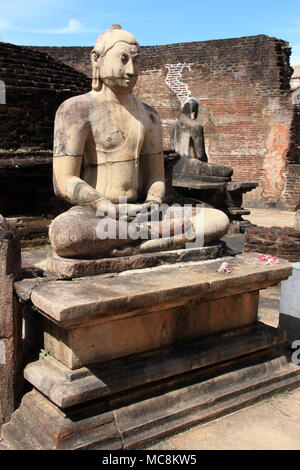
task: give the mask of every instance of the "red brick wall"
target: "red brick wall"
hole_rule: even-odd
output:
[[[215,163],[219,162],[234,167],[234,180],[252,180],[259,181],[259,187],[247,195],[247,199],[261,199],[281,202],[285,183],[284,177],[289,152],[294,108],[288,93],[290,70],[289,66],[287,44],[282,41],[264,36],[256,36],[234,39],[142,48],[143,60],[142,71],[135,90],[136,96],[157,108],[163,122],[165,147],[169,145],[170,128],[180,108],[180,98],[196,97],[204,111],[205,142],[209,161]],[[286,203],[295,204],[291,194]],[[174,74],[169,81],[170,71]],[[187,86],[180,86],[178,81]],[[178,95],[183,91],[183,96]]]
[[[60,104],[68,98],[89,90],[90,80],[84,75],[62,63],[54,61],[53,58],[33,49],[0,42],[0,80],[5,83],[6,93],[6,104],[0,104],[0,149],[17,149],[21,147],[36,147],[44,149],[51,149],[53,144],[53,128],[55,112]]]
[[[59,60],[78,71],[87,75],[90,77],[92,76],[92,71],[90,55],[93,47],[80,47],[68,46],[64,47],[50,46],[36,46],[32,48],[44,53],[48,54],[56,60]]]
[[[247,195],[247,199],[275,202],[283,202],[294,207],[299,201],[299,195],[291,187],[288,191],[288,181],[299,177],[299,171],[287,167],[288,163],[299,162],[299,143],[294,140],[299,138],[299,132],[295,132],[294,109],[289,92],[289,82],[291,73],[288,43],[264,35],[223,40],[142,47],[142,61],[141,72],[135,90],[135,95],[147,103],[155,107],[162,119],[165,149],[170,146],[169,139],[171,126],[176,117],[184,98],[193,97],[197,98],[203,111],[206,147],[209,161],[222,163],[234,167],[234,180],[252,180],[259,181],[259,187]],[[90,76],[91,72],[89,59],[91,48],[39,48],[48,53]]]
[[[287,166],[287,169],[284,175],[284,179],[285,183],[284,190],[282,196],[282,202],[287,204],[291,206],[296,209],[300,209],[300,164],[291,164]]]

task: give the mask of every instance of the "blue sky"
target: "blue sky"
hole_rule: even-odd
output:
[[[0,41],[24,45],[75,46],[92,46],[99,33],[108,28],[113,23],[117,23],[134,34],[142,46],[228,38],[264,34],[288,41],[292,47],[291,64],[300,64],[300,0],[212,0],[84,0],[0,0]]]

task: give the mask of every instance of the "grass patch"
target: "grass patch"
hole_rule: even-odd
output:
[[[284,390],[283,392],[278,393],[274,395],[273,394],[273,398],[282,398],[286,396],[290,391],[290,389],[286,389],[288,390]]]

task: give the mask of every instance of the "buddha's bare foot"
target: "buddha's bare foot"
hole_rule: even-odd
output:
[[[138,246],[133,246],[128,245],[118,248],[113,248],[113,249],[109,251],[108,256],[111,257],[118,257],[131,256],[136,255],[141,253],[140,247]]]

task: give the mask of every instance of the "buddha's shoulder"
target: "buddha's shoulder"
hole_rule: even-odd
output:
[[[140,111],[144,116],[147,121],[149,121],[149,124],[154,125],[160,125],[160,118],[156,110],[151,106],[145,103],[137,98],[135,98],[137,102]]]
[[[90,92],[72,97],[64,101],[58,108],[56,113],[57,117],[62,116],[70,116],[70,118],[77,119],[80,117],[84,118],[88,118],[91,106],[91,101]]]

